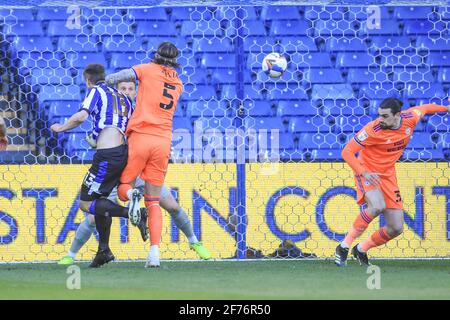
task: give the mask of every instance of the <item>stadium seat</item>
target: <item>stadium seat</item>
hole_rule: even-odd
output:
[[[328,161],[337,160],[341,160],[342,158],[342,150],[340,149],[317,149],[311,151],[311,159],[314,160],[323,160]]]
[[[227,109],[227,105],[226,101],[189,101],[187,104],[186,113],[188,117],[222,117],[226,116],[228,112]]]
[[[368,123],[373,120],[371,117],[362,115],[364,116],[340,116],[336,118],[336,133],[357,133],[362,127]]]
[[[439,67],[443,66],[447,67],[450,66],[450,52],[431,52],[429,55],[428,59],[428,63],[431,67],[435,67],[439,66]]]
[[[431,38],[426,35],[422,35],[424,36],[418,36],[416,42],[416,48],[422,49],[430,51],[444,51],[449,50],[448,41],[448,39],[442,38],[440,37],[436,39],[437,38]]]
[[[324,68],[333,68],[329,54],[325,52],[321,52],[319,53],[295,53],[291,55],[291,64],[296,65],[297,68],[307,68],[311,67]]]
[[[439,6],[437,12],[437,18],[438,18],[445,21],[446,20],[450,20],[450,10],[445,6]]]
[[[436,24],[431,21],[425,20],[404,20],[404,34],[407,35],[423,35],[438,34],[446,29],[440,24],[436,23]]]
[[[158,21],[164,21],[168,20],[168,16],[167,16],[165,8],[161,7],[150,7],[152,8],[148,8],[130,9],[125,12],[125,16],[131,21],[139,21],[143,20]]]
[[[267,5],[262,7],[261,15],[261,19],[264,20],[300,20],[301,18],[300,14],[298,10],[298,7],[294,6],[290,7],[282,6],[271,5],[267,6]]]
[[[354,99],[354,95],[353,90],[350,84],[314,84],[311,97],[312,101],[313,100],[338,99]]]
[[[443,133],[438,137],[441,139],[439,139],[441,147],[445,149],[449,149],[450,147],[450,133]]]
[[[322,132],[326,133],[327,132],[332,132],[332,127],[329,122],[325,117],[317,116],[313,117],[309,116],[304,116],[300,117],[291,117],[289,123],[289,131],[293,133],[310,132],[318,132],[316,133]]]
[[[41,51],[37,52],[27,52],[19,55],[19,64],[20,68],[47,68],[45,67],[55,68],[64,67],[63,62],[63,55],[58,52]]]
[[[282,52],[305,52],[318,51],[317,45],[311,37],[298,36],[292,37],[294,36],[280,36],[276,38],[280,43],[280,47],[282,48]]]
[[[34,68],[31,70],[32,80],[32,85],[40,84],[38,85],[57,84],[63,84],[65,85],[74,84],[74,80],[72,75],[69,69],[65,68]]]
[[[405,150],[401,158],[401,160],[408,160],[413,161],[420,160],[418,161],[441,160],[447,160],[442,150],[430,149],[425,150],[417,149],[419,150],[411,149],[405,149]]]
[[[431,140],[431,136],[429,133],[419,132],[415,132],[411,137],[411,138],[407,146],[408,149],[431,149],[435,148],[436,144]]]
[[[309,20],[341,20],[345,17],[345,13],[347,10],[347,8],[342,6],[337,7],[333,6],[327,6],[326,8],[322,6],[306,6],[304,9],[305,14],[305,18]]]
[[[140,21],[137,28],[136,33],[139,37],[176,37],[178,34],[172,22],[160,21]]]
[[[399,91],[394,88],[394,83],[390,82],[384,82],[380,83],[372,83],[361,85],[359,89],[358,98],[362,98],[364,97],[370,100],[375,99],[380,99],[380,97],[396,96],[397,98],[400,94]]]
[[[272,106],[271,102],[267,101],[257,101],[245,100],[244,103],[244,109],[246,113],[250,116],[272,116],[273,112]]]
[[[277,42],[274,37],[256,37],[251,36],[243,38],[244,50],[246,52],[253,52],[257,53],[261,52],[268,53],[272,52],[276,52],[276,48],[278,47]]]
[[[133,52],[137,51],[142,50],[143,44],[142,39],[135,37],[109,37],[105,40],[104,38],[104,49],[109,52]]]
[[[221,39],[215,38],[210,39],[208,38],[203,38],[199,39],[195,38],[193,42],[192,48],[194,52],[234,52],[234,47],[230,39],[225,38]]]
[[[281,117],[290,116],[309,116],[320,115],[320,110],[314,106],[308,101],[304,102],[294,101],[279,101],[277,108],[277,116]]]
[[[197,69],[186,67],[187,68],[183,68],[181,73],[179,73],[180,79],[182,80],[183,84],[189,83],[194,84],[207,84],[208,82],[208,76],[206,70],[198,68]]]
[[[277,150],[289,150],[288,152],[295,149],[295,142],[293,137],[291,133],[285,132],[280,132],[276,133],[273,131],[269,130],[266,132],[259,131],[257,136],[258,144],[258,148],[259,152]]]
[[[440,68],[437,75],[437,82],[444,83],[450,83],[450,69],[446,68]]]
[[[74,152],[73,156],[76,156],[78,159],[84,163],[87,162],[92,162],[95,154],[96,150],[90,150],[84,151],[82,150],[78,150]]]
[[[50,39],[46,37],[37,37],[33,36],[29,37],[25,36],[19,36],[21,37],[16,37],[13,43],[16,52],[27,51],[54,51],[52,43]]]
[[[255,88],[251,85],[245,85],[244,88],[244,94],[243,98],[260,100],[264,98],[261,94],[261,90],[255,87]],[[236,90],[236,86],[234,84],[232,85],[223,85],[221,92],[221,95],[222,99],[234,99],[238,98]]]
[[[41,7],[37,12],[36,20],[39,21],[54,21],[56,20],[67,21],[69,16],[74,15],[74,17],[76,17],[78,12],[69,10],[69,13],[67,7],[59,7],[49,8]],[[87,17],[84,13],[80,11],[80,19],[82,19],[82,17]],[[27,10],[30,15],[31,15],[31,10]],[[31,19],[20,19],[23,20],[33,20]]]
[[[267,32],[265,26],[263,22],[259,20],[245,20],[243,21],[242,22],[242,27],[241,31],[242,36],[263,36],[265,37]],[[237,34],[237,24],[236,26],[237,21],[233,20],[230,24],[226,30],[226,35],[229,37],[235,37]]]
[[[72,28],[66,27],[66,21],[62,21],[52,20],[48,23],[47,32],[48,36],[79,36],[83,35],[84,36],[90,34],[88,26],[88,24],[81,24],[79,29],[76,25]]]
[[[10,36],[44,36],[44,35],[40,21],[18,21],[17,23],[12,25],[6,24],[6,29],[4,30],[7,35]]]
[[[278,88],[274,88],[268,87],[269,91],[268,92],[268,98],[274,101],[285,100],[308,100],[309,98],[307,93],[306,90],[296,85],[291,86],[290,84],[287,88]]]
[[[376,51],[388,52],[397,51],[405,52],[405,50],[415,50],[414,46],[410,45],[411,41],[408,36],[375,36],[370,38],[371,42],[370,50],[373,52]]]
[[[40,89],[38,96],[39,102],[41,103],[45,101],[58,100],[81,100],[80,91],[79,86],[75,85],[43,85]]]
[[[236,58],[234,54],[226,53],[205,53],[202,58],[201,61],[201,66],[205,68],[234,68],[236,64]]]
[[[205,21],[201,20],[199,21],[183,21],[181,27],[181,36],[186,37],[222,37],[223,31],[221,28],[220,24],[217,20]],[[175,31],[172,35],[175,36],[177,35]]]
[[[196,118],[193,124],[194,125],[194,129],[195,131],[197,127],[197,130],[201,128],[203,131],[208,130],[218,130],[224,133],[226,129],[233,128],[232,122],[233,122],[232,118],[224,117],[201,117],[197,119]]]
[[[366,83],[371,82],[375,80],[375,73],[363,68],[357,68],[355,69],[349,69],[348,71],[347,78],[347,82],[350,83]]]
[[[246,130],[253,129],[257,131],[264,129],[270,130],[273,129],[277,129],[281,132],[286,132],[285,127],[281,119],[276,117],[253,117],[249,118],[247,117],[244,121]]]
[[[341,115],[365,115],[365,108],[361,105],[361,101],[356,99],[342,100],[328,100],[330,99],[322,101],[323,107],[323,111],[324,115],[338,116]]]
[[[187,130],[190,132],[193,132],[193,129],[191,120],[188,118],[174,117],[173,120],[173,131],[182,129]]]
[[[182,99],[187,100],[209,100],[213,98],[217,98],[216,92],[214,88],[214,87],[206,85],[195,85],[187,84],[189,85],[185,85],[184,90],[182,94]]]
[[[102,64],[106,67],[106,60],[103,53],[68,53],[67,56],[68,65],[75,68],[83,68],[87,65],[93,63],[97,63]]]
[[[362,51],[367,52],[368,47],[367,46],[364,41],[364,40],[357,38],[337,38],[333,37],[329,39],[328,39],[326,43],[326,47],[327,51],[332,52],[355,51]]]
[[[229,84],[236,83],[236,79],[235,68],[230,68],[226,69],[217,69],[213,70],[211,76],[211,80],[213,84]],[[201,69],[196,69],[195,73],[196,72]]]
[[[294,21],[278,21],[276,20],[272,22],[270,33],[271,36],[280,36],[278,35],[287,36],[292,36],[296,35],[301,36],[308,36],[308,30],[312,29],[310,25],[307,21],[302,20]]]
[[[134,53],[125,54],[127,53],[114,53],[111,55],[110,68],[116,70],[130,68],[135,65],[141,64],[143,60],[137,59]]]
[[[316,36],[327,37],[331,36],[336,37],[349,36],[353,36],[353,37],[357,36],[359,27],[360,27],[360,23],[356,21],[342,20],[337,21],[335,20],[317,20],[314,25],[315,27],[315,31],[314,35]]]
[[[31,10],[29,9],[0,9],[0,17],[1,17],[0,21],[4,21],[3,20],[9,24],[13,22],[24,21],[29,21],[34,20],[34,17]],[[39,17],[37,21],[40,21]]]
[[[431,132],[448,132],[450,128],[450,116],[446,114],[434,114],[429,117],[427,123],[427,130]]]
[[[372,25],[368,26],[368,24],[367,23],[363,23],[360,31],[360,35],[361,37],[369,35],[399,35],[401,31],[400,27],[399,26],[399,22],[396,20],[389,20],[385,18],[381,20],[380,19],[380,24],[378,24],[372,27]]]
[[[414,68],[419,67],[423,67],[424,63],[424,59],[421,56],[414,52],[408,53],[400,52],[397,54],[386,56],[381,57],[380,65],[390,68],[393,67],[400,67],[404,66]]]
[[[100,9],[89,9],[83,12],[83,15],[89,19],[91,24],[93,24],[99,21],[106,22],[112,22],[115,24],[117,24],[124,20],[124,17],[122,13],[123,10],[119,8],[118,9],[114,8],[102,8]]]
[[[345,142],[341,141],[341,139],[336,135],[332,133],[312,133],[306,132],[300,134],[298,146],[299,150],[310,149],[331,149],[335,148],[337,149],[341,149],[345,146]]]
[[[57,118],[65,117],[69,117],[76,113],[80,109],[81,105],[81,101],[72,101],[68,100],[70,101],[52,101],[50,104],[48,112],[48,117],[49,121],[52,121],[52,119]]]
[[[341,52],[337,54],[336,63],[337,67],[350,68],[363,67],[367,68],[368,66],[376,64],[375,57],[371,55],[364,52]]]
[[[171,8],[171,20],[173,21],[184,20],[197,21],[201,20],[205,21],[207,20],[211,20],[213,16],[212,12],[209,8],[205,7],[175,7]]]
[[[107,36],[105,37],[114,36],[130,36],[134,35],[133,25],[127,21],[111,21],[107,20],[109,21],[105,21],[95,22],[93,25],[92,34],[100,36]]]
[[[244,6],[237,8],[231,8],[227,6],[221,6],[217,9],[216,14],[216,18],[220,20],[226,19],[227,20],[232,20],[238,17],[239,13],[240,12],[236,9],[240,9],[242,13],[242,18],[245,20],[257,20],[258,18],[257,14],[255,10],[255,7],[251,6]]]
[[[69,133],[67,139],[67,141],[65,145],[65,148],[69,156],[70,156],[74,155],[75,151],[83,150],[84,151],[91,149],[90,145],[89,144],[86,140],[86,133]]]
[[[448,97],[447,96],[441,84],[437,83],[421,83],[417,84],[415,83],[411,83],[406,86],[407,91],[406,93],[408,98],[413,99],[423,99],[435,97],[440,98]]]
[[[303,81],[309,82],[314,84],[317,83],[321,83],[325,84],[330,83],[343,83],[344,81],[339,71],[340,70],[332,69],[310,69],[305,72],[303,77]]]
[[[351,20],[361,20],[365,22],[368,18],[374,14],[374,9],[369,6],[353,6],[348,8],[348,19]],[[390,19],[392,15],[391,14],[391,7],[387,6],[377,6],[376,8],[380,13],[380,17],[383,17],[383,19]]]
[[[435,81],[431,70],[426,68],[425,68],[406,70],[403,68],[395,68],[394,71],[393,81],[398,82],[402,82],[406,83],[410,82],[419,83],[423,82],[430,83],[434,83]]]
[[[79,36],[81,37],[60,37],[58,40],[58,49],[64,51],[84,52],[98,52],[97,44],[96,43],[92,38],[90,40],[89,38],[84,36]]]
[[[394,12],[394,17],[398,19],[428,19],[428,18],[433,12],[433,7],[429,6],[398,6],[400,7],[395,7]]]

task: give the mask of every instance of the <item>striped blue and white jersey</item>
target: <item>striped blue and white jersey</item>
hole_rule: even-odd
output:
[[[125,134],[128,122],[134,110],[133,104],[129,98],[123,94],[119,93],[115,88],[108,87],[105,82],[99,82],[96,86],[92,87],[88,92],[85,99],[82,104],[80,110],[86,110],[91,116],[93,120],[93,127],[92,136],[95,141],[103,128],[110,127],[116,127]]]

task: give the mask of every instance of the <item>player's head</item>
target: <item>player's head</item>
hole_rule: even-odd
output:
[[[97,64],[93,63],[86,66],[83,72],[84,77],[88,88],[90,88],[94,86],[100,81],[104,81],[105,79],[105,69],[103,65],[101,64]]]
[[[135,99],[137,95],[136,84],[134,81],[123,81],[117,83],[117,89],[120,93],[124,94],[130,98],[132,100],[134,100]]]
[[[177,56],[179,55],[179,51],[177,47],[173,44],[169,42],[164,42],[159,45],[154,57],[153,62],[154,63],[174,68],[178,68],[180,67],[178,63],[177,62]]]
[[[398,126],[400,119],[400,112],[403,106],[403,102],[396,98],[387,98],[382,101],[379,107],[378,114],[379,112],[380,125],[382,129],[390,129]]]

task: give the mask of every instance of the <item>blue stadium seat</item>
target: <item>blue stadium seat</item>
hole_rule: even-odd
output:
[[[92,162],[95,154],[96,150],[89,150],[85,151],[81,150],[76,150],[73,155],[77,157],[78,159],[84,163],[87,162]]]
[[[56,7],[48,8],[42,7],[38,9],[37,14],[36,20],[39,21],[50,21],[50,20],[54,21],[56,20],[67,21],[69,16],[74,15],[76,18],[76,13],[75,11],[71,11],[67,12],[69,8],[65,7]],[[83,12],[80,12],[80,18],[84,16]],[[29,13],[31,16],[31,10],[27,10]],[[28,19],[26,20],[30,20],[32,19]]]
[[[375,57],[364,52],[340,52],[337,56],[336,61],[336,65],[339,67],[348,68],[363,67],[367,68],[368,66],[376,64],[375,63]]]
[[[311,97],[312,101],[313,100],[338,99],[355,99],[354,95],[353,90],[350,84],[314,84]]]
[[[148,43],[147,44],[147,50],[149,50],[156,51],[159,46],[162,42],[170,42],[177,46],[180,50],[184,50],[183,49],[188,47],[186,39],[179,37],[175,38],[171,37],[152,37],[147,39]]]
[[[312,83],[321,83],[325,84],[330,83],[343,83],[344,81],[338,69],[309,69],[304,73],[303,80],[304,81]]]
[[[339,115],[359,115],[357,116],[365,115],[365,108],[361,105],[361,101],[356,99],[342,100],[328,100],[323,100],[323,111],[324,115],[338,116]]]
[[[450,83],[450,69],[446,68],[440,68],[437,75],[437,81],[443,83]]]
[[[37,52],[27,52],[19,55],[20,58],[19,61],[20,68],[47,68],[45,67],[55,68],[64,67],[62,60],[63,60],[63,54],[56,52],[42,51]]]
[[[309,102],[302,103],[297,101],[279,101],[277,108],[277,114],[279,117],[290,116],[312,116],[320,114],[320,110],[314,106]]]
[[[217,97],[214,87],[206,85],[196,85],[196,86],[188,84],[189,85],[185,85],[182,97],[183,100],[209,100],[215,97]]]
[[[251,54],[247,55],[247,69],[256,69],[260,70],[262,62],[265,56],[265,54],[261,53],[249,53]]]
[[[220,26],[220,22],[216,20],[206,21],[201,20],[199,21],[183,21],[181,27],[181,36],[186,37],[207,37],[209,36],[214,37],[222,37],[223,31]],[[171,35],[176,36],[177,35],[175,31]]]
[[[241,31],[243,36],[266,36],[266,30],[265,26],[263,22],[259,20],[244,20],[242,23],[242,27],[243,27]],[[232,21],[231,23],[226,30],[226,34],[228,37],[232,37],[236,36],[237,32],[236,27],[237,21]]]
[[[207,20],[211,20],[213,16],[212,11],[207,7],[174,7],[172,8],[171,9],[171,20],[173,21],[184,20],[196,21],[203,20],[203,21]]]
[[[430,83],[434,83],[435,81],[431,70],[426,68],[415,69],[409,70],[405,70],[402,68],[395,68],[394,71],[393,81],[398,82],[402,82],[406,83],[411,82],[418,83],[423,82]]]
[[[86,121],[84,122],[79,126],[73,129],[66,133],[84,133],[86,136],[86,133],[90,133],[92,132],[93,124],[91,117],[88,117]],[[61,117],[58,121],[60,123],[65,123],[71,117],[69,116],[65,117]],[[65,136],[61,136],[61,140],[65,140]]]
[[[367,52],[367,46],[364,41],[363,39],[355,38],[337,38],[333,37],[329,39],[328,39],[326,43],[326,47],[327,51],[331,52],[354,51],[362,51]]]
[[[407,91],[406,93],[408,98],[413,99],[423,99],[430,98],[434,97],[443,98],[447,96],[441,84],[437,83],[431,83],[433,84],[425,83],[421,83],[417,84],[415,83],[411,83],[406,86]]]
[[[317,20],[315,23],[315,36],[326,36],[324,37],[331,36],[337,37],[348,36],[353,36],[353,37],[357,36],[360,23],[356,21],[342,20],[337,21],[333,20]]]
[[[23,36],[19,36],[21,37],[16,37],[16,38],[13,43],[14,47],[17,52],[24,51],[54,51],[52,43],[50,39],[46,37],[38,37],[30,36],[32,37]]]
[[[233,122],[232,118],[224,117],[200,117],[194,121],[194,129],[199,127],[197,126],[201,125],[202,130],[204,131],[209,129],[210,131],[212,129],[222,131],[220,132],[225,132],[226,129],[233,128],[232,122]]]
[[[295,144],[294,139],[291,133],[285,132],[278,132],[278,138],[276,138],[276,134],[272,131],[268,130],[267,132],[259,132],[257,136],[258,144],[258,148],[260,152],[268,150],[285,150],[291,153],[295,148]]]
[[[244,103],[244,108],[247,114],[251,116],[272,116],[273,113],[272,108],[272,104],[268,101],[257,101],[245,100]]]
[[[66,143],[65,148],[69,156],[73,156],[75,151],[84,150],[88,151],[87,150],[91,149],[90,145],[89,144],[86,140],[86,134],[84,133],[69,133],[67,138],[67,142]]]
[[[51,20],[48,25],[47,32],[48,36],[77,36],[86,35],[90,34],[88,27],[88,24],[81,24],[80,28],[75,27],[71,29],[71,28],[66,27],[66,21],[59,21]]]
[[[308,36],[308,29],[312,29],[310,25],[307,21],[302,20],[294,21],[282,21],[272,21],[270,32],[270,36],[280,36],[278,35],[287,36],[292,36],[296,35],[301,36]]]
[[[125,12],[125,15],[129,20],[134,21],[148,20],[153,21],[164,21],[168,20],[168,15],[167,17],[166,11],[164,7],[153,7],[149,8],[131,9],[130,9]]]
[[[311,20],[331,20],[329,19],[338,20],[342,20],[345,16],[346,7],[338,6],[340,7],[332,6],[327,6],[326,8],[322,6],[307,6],[304,8],[305,14],[305,18]]]
[[[182,129],[187,130],[190,132],[194,131],[193,130],[192,123],[190,119],[189,118],[175,117],[173,119],[173,131]]]
[[[44,36],[44,35],[40,21],[18,21],[16,24],[12,25],[6,25],[6,30],[4,30],[7,36]]]
[[[332,133],[312,133],[306,132],[300,134],[299,143],[298,149],[331,149],[335,148],[337,149],[341,149],[345,146],[345,142],[341,141],[338,136]]]
[[[188,117],[222,117],[226,116],[228,112],[227,105],[227,101],[188,101],[186,111]]]
[[[358,68],[354,69],[349,69],[348,71],[347,78],[347,82],[350,83],[366,83],[371,82],[375,80],[375,74],[367,69],[361,68]]]
[[[97,63],[102,64],[106,67],[106,60],[103,53],[70,53],[68,54],[67,55],[67,59],[69,66],[76,68],[83,68],[87,65],[93,63]]]
[[[198,68],[197,69],[186,67],[188,68],[183,68],[181,73],[179,73],[180,79],[182,80],[183,84],[189,83],[194,84],[207,84],[208,82],[208,78],[206,70]]]
[[[380,64],[383,66],[388,67],[400,67],[404,66],[414,68],[423,66],[424,62],[423,58],[421,56],[414,52],[409,53],[409,52],[403,53],[405,52],[399,52],[396,54],[387,56],[383,56],[382,55]]]
[[[239,11],[234,8],[231,8],[227,6],[221,6],[217,9],[216,14],[216,18],[220,20],[226,19],[227,20],[232,20],[236,18],[239,13]],[[256,15],[255,7],[251,6],[243,6],[238,9],[242,10],[243,19],[248,20],[257,20],[258,18],[257,13]]]
[[[292,37],[294,36],[279,36],[277,38],[280,43],[280,47],[282,48],[282,52],[305,52],[318,51],[317,45],[311,37],[298,36]]]
[[[409,149],[405,149],[405,150],[401,158],[401,160],[409,160],[414,161],[419,160],[424,161],[435,160],[433,161],[440,160],[448,160],[445,156],[442,150],[431,149],[425,150],[417,149],[419,150]]]
[[[262,129],[266,129],[269,130],[273,129],[277,129],[281,132],[286,132],[285,127],[281,119],[276,117],[254,117],[250,118],[245,118],[244,123],[245,121],[245,126],[246,130],[253,129],[258,131]]]
[[[271,5],[269,6],[263,6],[261,13],[261,19],[264,20],[300,20],[301,18],[300,14],[298,10],[298,7],[294,6],[288,6],[290,7],[282,6]]]
[[[251,99],[261,100],[263,98],[261,94],[261,90],[255,88],[251,85],[245,85],[244,88],[244,98]],[[234,84],[232,85],[223,85],[221,92],[221,95],[222,99],[236,99],[237,97],[236,88]]]
[[[4,20],[8,24],[13,22],[22,21],[29,21],[34,20],[34,18],[31,10],[29,9],[0,9],[0,15],[1,19],[0,20],[2,21]],[[40,21],[39,17],[37,21]]]
[[[193,42],[192,48],[194,52],[234,52],[234,47],[230,39],[226,38],[221,39],[215,38],[210,39],[208,38],[203,38],[199,39],[195,38]]]
[[[414,50],[414,47],[410,45],[411,41],[408,36],[375,36],[371,38],[371,44],[370,48],[371,52],[379,50],[383,52],[388,51],[386,52],[399,51],[403,52],[406,50]]]
[[[91,23],[95,23],[99,21],[104,21],[102,22],[110,21],[117,24],[124,20],[124,17],[122,13],[123,9],[109,8],[104,8],[100,9],[89,9],[84,12],[83,11],[83,15],[89,19]]]
[[[317,116],[313,117],[309,116],[303,116],[301,117],[291,117],[289,123],[289,131],[293,133],[310,132],[317,132],[315,133],[324,132],[322,133],[332,132],[332,127],[328,121],[325,117]]]
[[[412,7],[404,6],[398,6],[400,7],[395,7],[394,12],[394,16],[399,19],[428,19],[428,18],[433,12],[433,7],[429,6],[410,6]]]
[[[214,69],[211,75],[211,80],[213,84],[229,84],[236,83],[236,79],[235,68],[231,68],[227,69]],[[195,73],[196,72],[202,69],[196,69]]]
[[[384,18],[380,22],[380,24],[372,28],[369,28],[367,23],[363,23],[362,26],[360,33],[360,36],[373,35],[399,35],[401,31],[400,27],[399,26],[399,22],[395,20],[388,20]]]
[[[450,20],[450,10],[445,6],[439,6],[438,9],[437,13],[437,17],[442,20]]]
[[[428,60],[428,64],[433,67],[441,66],[445,66],[446,67],[450,66],[450,52],[431,52],[429,55]]]
[[[140,59],[136,58],[135,54],[133,53],[114,53],[111,55],[110,68],[111,68],[115,70],[130,68],[135,65],[141,64],[142,62]]]
[[[373,15],[374,14],[374,10],[369,6],[353,6],[348,8],[348,19],[351,20],[360,20],[367,21],[369,17]],[[391,8],[393,7],[383,6],[377,6],[376,9],[381,11],[380,12],[380,16],[384,19],[390,19],[392,15],[391,14]]]
[[[426,35],[422,35],[424,36],[418,36],[416,42],[416,48],[425,49],[425,50],[434,51],[442,51],[449,50],[448,43],[448,39],[445,39],[440,37],[436,39],[437,38],[431,38]]]
[[[205,53],[202,58],[201,61],[201,66],[205,68],[231,68],[235,67],[236,63],[236,58],[234,54],[226,53]]]
[[[341,160],[342,158],[342,150],[340,149],[315,149],[317,150],[312,150],[311,155],[312,160],[324,160],[328,161],[337,160]]]
[[[142,43],[142,39],[135,37],[110,37],[103,41],[104,45],[104,49],[109,52],[133,52],[137,51],[142,50],[143,45]]]
[[[397,96],[399,96],[399,91],[395,89],[394,84],[395,83],[389,82],[383,82],[381,83],[375,83],[365,84],[360,86],[359,91],[358,98],[362,98],[364,97],[370,100],[375,99],[380,99],[380,97]]]
[[[295,65],[298,68],[319,67],[322,68],[329,68],[333,67],[329,54],[325,52],[318,53],[295,53],[291,55],[291,63]]]
[[[178,34],[173,23],[164,21],[140,21],[136,30],[136,34],[141,37],[174,37],[178,35]]]
[[[449,149],[450,147],[450,133],[442,133],[440,136],[440,143],[442,147],[442,148]]]
[[[419,132],[415,132],[411,137],[411,138],[407,146],[408,149],[431,149],[435,148],[436,144],[432,141],[431,136],[429,133]]]
[[[70,84],[74,84],[74,80],[72,75],[69,69],[65,68],[35,68],[31,70],[32,80],[33,85],[40,84],[38,85],[55,84],[63,84],[67,85]]]
[[[48,112],[48,117],[49,121],[52,121],[52,119],[57,118],[65,117],[69,117],[76,113],[80,109],[81,105],[81,101],[72,101],[68,100],[70,101],[52,101],[50,104]]]
[[[271,37],[256,37],[250,36],[243,39],[244,49],[247,52],[253,52],[257,53],[262,52],[267,53],[274,52],[278,51],[276,49],[278,46],[276,41],[275,38]]]
[[[93,24],[92,34],[100,36],[107,36],[105,37],[122,35],[125,36],[130,36],[134,35],[133,27],[131,23],[127,21],[100,21]]]
[[[431,132],[436,132],[434,131],[441,132],[448,132],[450,128],[450,116],[446,114],[434,114],[429,117],[427,123],[427,130]]]
[[[285,100],[308,100],[309,98],[307,93],[306,90],[302,88],[295,84],[296,85],[290,85],[285,89],[280,90],[280,88],[275,89],[268,86],[269,91],[268,92],[268,98],[274,101]]]
[[[364,116],[340,116],[336,118],[336,128],[335,128],[337,133],[357,133],[361,128],[372,120],[371,116],[366,116],[362,115]]]
[[[78,37],[60,37],[58,40],[58,49],[59,49],[63,51],[86,52],[97,52],[98,50],[97,46],[96,41],[93,41],[92,36],[89,40],[89,38],[85,36],[82,36]]]
[[[79,86],[75,85],[43,85],[40,89],[38,96],[39,102],[41,103],[45,101],[58,100],[81,100],[80,91]]]
[[[404,34],[407,35],[421,35],[438,34],[443,31],[444,31],[444,26],[441,26],[443,25],[436,23],[435,25],[432,21],[422,20],[405,20],[404,23]]]

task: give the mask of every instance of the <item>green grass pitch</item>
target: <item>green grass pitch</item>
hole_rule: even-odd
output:
[[[314,260],[284,260],[280,261],[243,261],[172,262],[163,261],[160,269],[144,269],[144,262],[111,263],[99,269],[89,269],[87,263],[77,263],[81,270],[81,290],[68,290],[66,286],[67,268],[52,264],[0,264],[0,299],[164,299],[171,300],[184,299],[188,300],[205,299],[280,299],[284,300],[291,299],[450,299],[450,260],[374,260],[373,264],[379,266],[381,271],[381,289],[368,290],[366,282],[370,274],[366,273],[367,269],[358,265],[355,261],[349,261],[347,268],[336,268],[332,261]]]

